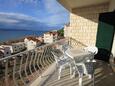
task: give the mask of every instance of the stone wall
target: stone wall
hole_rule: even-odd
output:
[[[99,13],[107,12],[109,9],[109,3],[103,3],[105,4],[95,5],[85,7],[77,8],[73,9],[71,14],[70,15],[70,23],[67,27],[66,25],[64,29],[65,33],[64,31],[65,34],[65,37],[71,37],[87,45],[91,45],[89,46],[93,45],[91,46],[95,45],[96,41],[97,28],[98,24]]]

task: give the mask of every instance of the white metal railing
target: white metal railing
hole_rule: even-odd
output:
[[[79,41],[73,38],[69,38],[67,39],[69,44],[70,45],[75,48],[83,48],[88,46]]]
[[[0,86],[26,86],[30,84],[34,80],[42,74],[49,66],[51,64],[54,62],[54,58],[52,54],[51,53],[52,48],[54,48],[65,43],[66,42],[68,42],[70,45],[73,39],[62,39],[58,41],[51,44],[47,44],[36,48],[32,50],[28,51],[27,50],[10,56],[5,57],[0,59]],[[74,44],[78,44],[81,42],[76,41],[76,43]],[[76,46],[77,46],[77,45],[73,45]],[[74,41],[75,43],[75,40]]]

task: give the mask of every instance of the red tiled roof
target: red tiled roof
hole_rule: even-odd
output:
[[[34,37],[25,37],[29,40],[32,40],[38,43],[38,42],[42,42]]]
[[[57,32],[48,32],[45,34],[51,34],[49,35],[53,34],[53,36],[57,34]]]

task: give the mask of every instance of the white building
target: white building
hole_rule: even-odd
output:
[[[8,47],[10,49],[11,53],[17,53],[23,51],[25,48],[26,50],[25,43],[23,42],[17,42],[19,43],[14,43],[10,45],[1,45],[4,47]]]
[[[44,43],[52,43],[56,41],[58,36],[58,33],[56,32],[48,32],[44,34]]]
[[[27,50],[31,50],[34,49],[41,44],[41,41],[34,37],[28,37],[24,39],[25,44],[27,48]]]
[[[26,49],[25,43],[23,42],[17,42],[19,43],[14,43],[12,44],[13,52],[14,53],[20,52],[24,50],[25,49]]]

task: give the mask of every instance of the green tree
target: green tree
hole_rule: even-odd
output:
[[[64,34],[64,29],[63,28],[57,31],[60,37],[61,35],[63,38]]]

